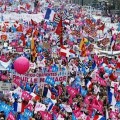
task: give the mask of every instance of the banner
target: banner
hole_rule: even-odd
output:
[[[37,83],[44,82],[44,81],[47,76],[51,76],[55,81],[61,81],[59,82],[67,81],[67,77],[68,75],[67,71],[58,71],[60,72],[55,72],[41,73],[30,73],[22,75],[15,73],[11,73],[13,79],[17,79],[17,81],[15,81],[15,83],[18,82],[16,83],[20,84],[20,81],[18,80],[22,80],[24,82],[33,83]]]
[[[36,22],[40,22],[43,18],[43,15],[39,13],[40,14],[31,14],[21,13],[23,14],[12,13],[8,14],[10,13],[6,14],[8,13],[4,14],[0,14],[0,17],[4,16],[3,17],[4,21],[11,20],[18,20],[22,19],[28,21],[30,21],[32,19],[36,21]]]

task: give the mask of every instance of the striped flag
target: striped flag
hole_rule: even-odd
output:
[[[92,88],[92,83],[93,82],[89,81],[88,82],[86,85],[88,89]]]
[[[86,49],[85,42],[82,46],[81,51],[81,56],[84,57],[86,56]]]
[[[86,55],[86,51],[85,40],[87,39],[83,38],[80,43],[81,56],[85,57]]]
[[[60,38],[60,45],[63,45],[63,30],[62,21],[62,17],[61,17],[57,27],[55,33],[56,31],[57,36],[58,34]]]
[[[24,112],[24,107],[25,107],[23,103],[21,102],[22,103],[16,102],[14,102],[13,105],[14,111],[17,112]]]
[[[51,9],[49,8],[48,7],[45,15],[45,18],[43,18],[49,20],[53,21],[54,19],[55,12]]]
[[[60,19],[60,15],[56,13],[54,16],[54,20],[53,21],[57,23],[59,23]]]
[[[106,120],[106,118],[100,115],[95,115],[93,120]]]
[[[74,50],[68,48],[64,46],[61,46],[60,53],[60,55],[66,57],[70,57],[70,55],[75,56],[75,54]]]
[[[31,58],[32,56],[32,60],[34,63],[36,56],[37,58],[37,53],[36,49],[35,42],[34,38],[32,38],[31,43],[31,56],[32,54]]]
[[[62,19],[63,21],[67,20],[71,20],[70,21],[74,19],[74,18],[73,14],[65,11],[64,10],[61,14],[62,14]],[[54,17],[54,22],[59,23],[60,19],[60,14],[59,14],[56,13]]]

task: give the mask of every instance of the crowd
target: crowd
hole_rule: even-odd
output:
[[[45,14],[44,14],[41,22],[37,22],[32,19],[29,21],[20,20],[9,23],[5,21],[1,21],[0,28],[1,43],[0,44],[0,80],[4,83],[12,83],[10,91],[1,91],[0,96],[0,120],[120,120],[120,59],[120,41],[120,35],[115,28],[108,28],[105,24],[101,19],[97,19],[90,17],[79,6],[75,6],[72,4],[65,7],[63,2],[62,4],[56,8],[53,4],[46,0],[49,4]],[[23,57],[28,59],[30,63],[29,69],[24,75],[29,78],[28,74],[34,74],[38,73],[42,76],[41,74],[47,73],[43,81],[36,82],[20,78],[16,78],[12,75],[17,72],[15,69],[15,62],[19,57]],[[60,80],[52,77],[55,73],[62,72],[67,72],[66,77]],[[35,0],[34,3],[34,8],[35,8],[31,14],[39,12],[40,2]],[[12,6],[14,1],[1,1],[1,8],[5,5],[5,7]],[[28,3],[27,1],[20,0],[18,4],[22,4],[26,5],[32,3]],[[53,19],[50,18],[51,13],[54,13]],[[3,4],[3,2],[7,2],[10,4]],[[26,61],[22,61],[23,65]],[[39,83],[42,82],[43,86]],[[106,53],[103,51],[107,51]]]
[[[8,13],[13,12],[22,13],[20,12],[24,13],[35,14],[39,12],[40,12],[40,6],[43,4],[40,4],[39,0],[35,0],[31,1],[31,0],[29,2],[26,0],[6,0],[2,1],[2,0],[0,2],[0,13]]]

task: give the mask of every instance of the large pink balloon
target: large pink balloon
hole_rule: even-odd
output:
[[[14,62],[14,68],[16,72],[20,74],[24,74],[28,71],[29,67],[29,60],[27,58],[23,57],[21,57],[17,58]]]

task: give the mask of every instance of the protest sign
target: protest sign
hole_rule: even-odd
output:
[[[16,51],[19,52],[23,52],[23,47],[16,47]]]
[[[0,91],[10,91],[11,87],[11,83],[5,83],[1,81],[0,82]]]
[[[45,104],[44,104],[37,102],[35,108],[35,110],[36,112],[41,111],[45,111],[46,107]]]
[[[24,91],[22,91],[22,98],[25,100],[31,100],[32,98],[32,97],[28,92]]]

